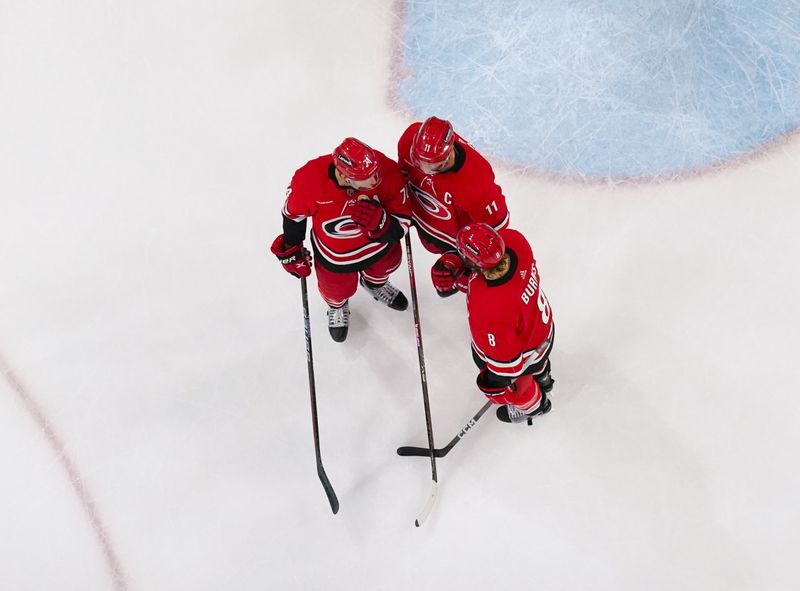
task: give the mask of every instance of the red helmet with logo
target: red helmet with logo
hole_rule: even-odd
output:
[[[374,150],[362,142],[352,137],[348,137],[334,150],[332,156],[335,167],[343,176],[354,181],[364,181],[379,173],[379,164],[377,156]]]
[[[448,121],[434,117],[429,117],[420,127],[414,137],[411,148],[411,157],[416,164],[423,163],[433,164],[444,161],[449,155],[454,143],[454,134],[452,126]]]
[[[462,257],[472,264],[480,269],[489,269],[497,265],[502,259],[505,253],[505,244],[499,233],[486,223],[474,223],[464,226],[457,235],[457,248]]]

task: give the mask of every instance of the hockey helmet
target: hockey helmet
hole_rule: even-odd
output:
[[[462,257],[470,264],[482,270],[490,269],[498,264],[502,259],[505,253],[505,245],[504,241],[497,231],[488,224],[479,222],[466,225],[457,233],[457,248]]]
[[[353,185],[358,185],[372,181],[366,186],[376,186],[380,181],[380,168],[377,156],[374,150],[362,142],[349,136],[334,150],[332,155],[334,166],[339,173],[350,181],[354,181]]]
[[[448,157],[453,147],[455,136],[452,126],[449,121],[430,116],[418,129],[414,137],[411,148],[411,158],[418,167],[432,168],[430,165],[437,165],[444,162]]]

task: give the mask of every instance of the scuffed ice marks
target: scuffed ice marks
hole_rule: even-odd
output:
[[[519,166],[587,177],[616,178],[664,176],[720,163],[753,150],[799,127],[800,119],[800,0],[620,0],[608,3],[584,0],[549,0],[545,2],[464,0],[458,3],[433,0],[409,0],[404,7],[406,26],[400,56],[410,76],[399,82],[398,97],[402,103],[421,118],[433,113],[450,118],[461,132],[480,149]]]

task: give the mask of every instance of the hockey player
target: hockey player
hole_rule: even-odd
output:
[[[317,263],[315,267],[319,292],[329,307],[327,312],[329,332],[334,341],[343,342],[347,336],[349,324],[349,299],[355,292],[359,283],[377,300],[395,310],[406,310],[408,302],[404,294],[388,281],[389,275],[399,267],[402,258],[400,240],[410,226],[410,204],[407,198],[403,175],[395,162],[355,138],[347,138],[329,155],[324,155],[312,160],[296,171],[288,188],[283,210],[283,233],[274,240],[271,250],[290,274],[299,277],[308,277],[312,267],[310,253],[303,246],[308,218],[312,218],[311,243]]]
[[[484,222],[498,230],[508,225],[509,215],[501,188],[496,184],[493,170],[488,161],[454,131],[450,122],[431,116],[426,121],[414,123],[407,128],[398,142],[398,162],[406,175],[412,199],[412,214],[421,242],[427,250],[436,254],[451,253],[446,257],[441,258],[431,270],[432,280],[439,296],[447,297],[459,290],[466,291],[467,275],[455,273],[459,265],[456,250],[457,232],[470,222]],[[449,290],[443,289],[443,285],[451,284],[450,277],[456,277],[455,287]]]
[[[502,405],[497,410],[497,416],[502,422],[531,424],[532,417],[549,412],[551,405],[546,395],[552,390],[554,381],[551,376],[549,356],[553,346],[554,327],[551,307],[540,285],[540,277],[530,245],[520,232],[507,228],[496,231],[486,223],[473,223],[461,229],[457,237],[457,247],[467,266],[477,269],[468,285],[467,298],[473,357],[480,370],[477,380],[478,387],[492,402]]]

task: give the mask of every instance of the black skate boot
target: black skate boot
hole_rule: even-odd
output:
[[[407,309],[408,305],[408,301],[403,293],[388,281],[380,286],[376,286],[360,277],[360,283],[373,297],[376,300],[383,303],[394,310],[403,311]]]
[[[343,342],[346,338],[348,333],[350,312],[349,307],[349,302],[347,301],[339,308],[329,307],[327,312],[328,318],[328,326],[330,334],[335,342]]]
[[[499,407],[496,412],[497,418],[501,421],[507,423],[521,423],[526,422],[531,426],[533,417],[548,413],[551,409],[551,402],[543,391],[541,400],[538,407],[529,413],[524,413],[515,406],[508,404]]]
[[[552,391],[555,380],[551,376],[549,365],[548,369],[543,373],[537,376],[534,376],[534,378],[537,382],[541,390],[544,394],[548,394]]]

